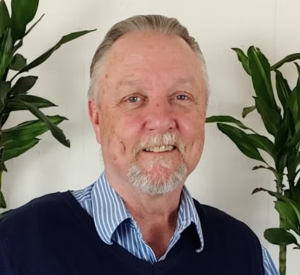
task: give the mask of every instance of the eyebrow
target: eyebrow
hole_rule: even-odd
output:
[[[174,84],[175,85],[191,84],[193,84],[194,86],[195,82],[195,78],[194,77],[184,78],[181,77],[177,79]]]
[[[121,80],[117,82],[117,88],[119,88],[123,86],[135,86],[141,84],[141,80],[137,79],[135,80]],[[195,84],[195,80],[194,77],[184,78],[180,77],[176,79],[176,80],[172,86],[182,85],[186,84],[190,84],[194,85]]]
[[[141,81],[137,79],[138,80],[121,80],[117,82],[117,89],[121,88],[119,87],[128,86],[135,86],[142,83],[141,82]]]

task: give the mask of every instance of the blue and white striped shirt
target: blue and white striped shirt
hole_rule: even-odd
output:
[[[106,244],[110,245],[116,242],[127,250],[136,257],[140,258],[152,263],[159,261],[164,260],[167,254],[180,238],[180,234],[192,223],[194,223],[200,240],[200,246],[194,253],[200,253],[204,247],[204,239],[201,226],[201,222],[198,215],[191,195],[184,186],[178,213],[177,225],[173,236],[165,253],[158,261],[153,251],[142,238],[141,230],[125,206],[121,198],[109,184],[104,172],[97,181],[91,185],[81,190],[76,191],[72,191],[72,193],[81,206],[87,211],[94,221],[96,229],[100,237]],[[266,249],[262,246],[262,255],[266,275],[279,275],[270,256]]]

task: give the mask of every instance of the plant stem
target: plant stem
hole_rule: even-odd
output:
[[[5,167],[3,157],[4,149],[2,145],[2,126],[0,129],[0,198],[1,200],[3,199],[4,201],[0,201],[0,211],[3,206],[4,206],[5,209],[6,205],[4,198],[3,194],[1,194],[2,182],[2,174]]]
[[[279,274],[282,275],[286,275],[286,245],[280,245],[279,248]],[[282,174],[277,179],[277,191],[280,195],[281,194],[283,193],[282,186],[283,177]],[[286,229],[286,222],[284,218],[280,215],[279,214],[280,220],[280,228]]]
[[[280,246],[279,259],[279,274],[281,275],[285,275],[286,273],[286,246]]]
[[[286,258],[287,246],[285,245],[280,245],[279,248],[279,274],[281,275],[285,275],[286,273]],[[284,218],[280,215],[280,228],[286,229],[286,222]]]

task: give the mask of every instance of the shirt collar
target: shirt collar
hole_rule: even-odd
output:
[[[199,239],[200,246],[196,251],[196,252],[200,252],[203,250],[204,246],[204,241],[202,228],[198,213],[196,208],[194,202],[193,198],[186,187],[187,186],[184,186],[182,191],[180,204],[178,214],[177,227],[178,233],[182,233],[187,227],[191,225],[191,223],[194,223]]]
[[[112,236],[120,224],[128,220],[135,226],[137,225],[128,211],[121,198],[113,189],[108,182],[104,171],[94,185],[91,192],[92,210],[96,229],[102,240],[108,244],[112,244]],[[197,252],[203,251],[204,245],[203,233],[200,220],[192,196],[184,185],[181,196],[181,200],[178,213],[177,227],[175,233],[181,234],[191,223],[195,224],[196,229],[200,242],[200,246]]]
[[[128,219],[133,219],[124,204],[121,198],[114,190],[109,184],[107,180],[104,171],[94,185],[91,193],[92,209],[95,225],[97,231],[103,241],[108,244],[112,244],[112,236],[115,231],[119,225],[123,222]]]

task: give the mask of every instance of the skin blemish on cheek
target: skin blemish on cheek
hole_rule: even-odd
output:
[[[125,150],[125,146],[121,140],[120,143],[124,150]]]
[[[156,107],[159,107],[159,104],[156,104]]]

